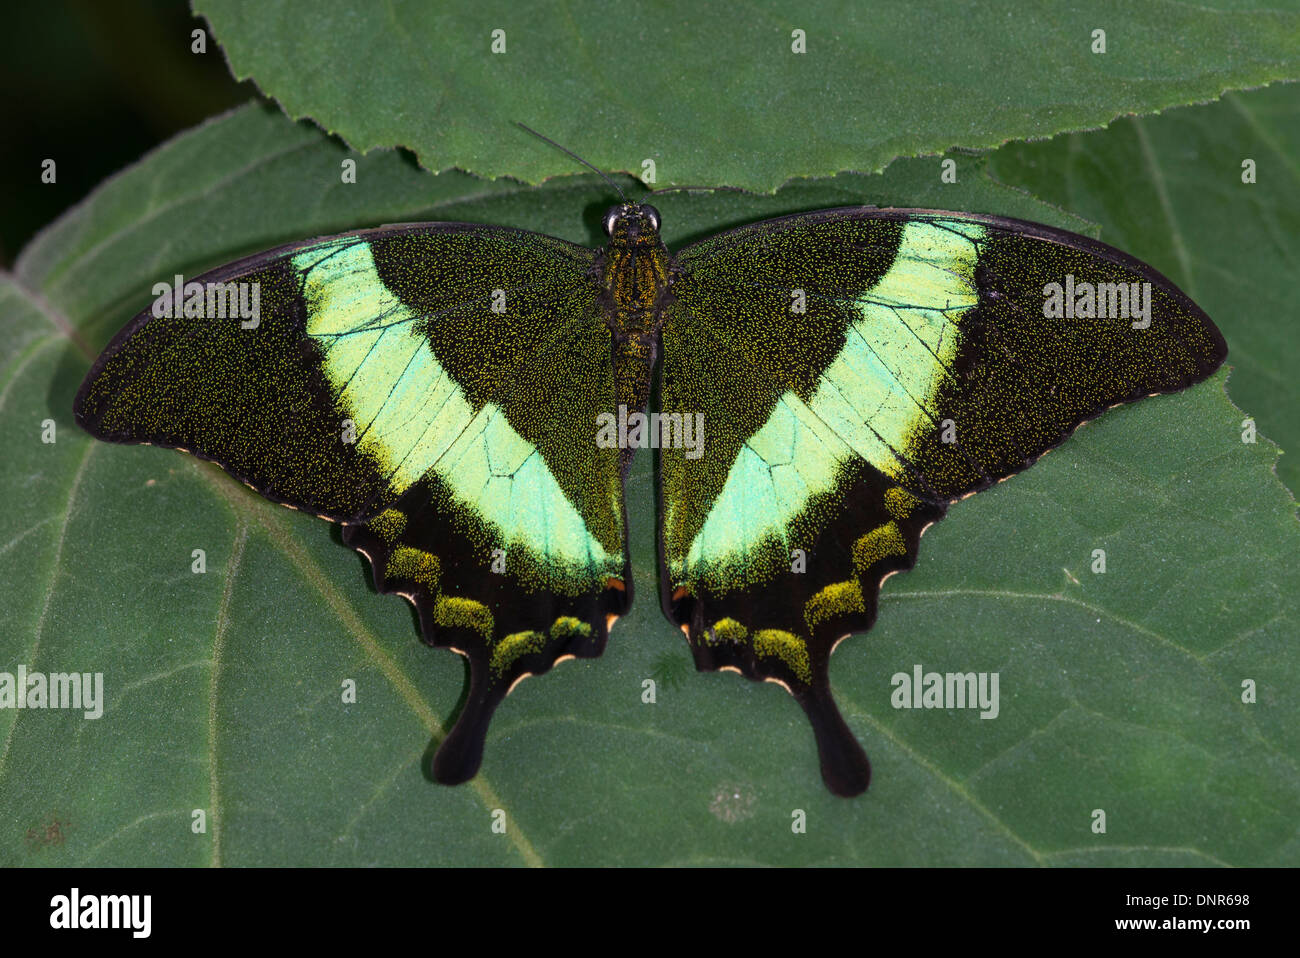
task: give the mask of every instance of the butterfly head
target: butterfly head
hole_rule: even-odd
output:
[[[613,246],[658,246],[661,242],[659,236],[660,214],[654,207],[647,204],[624,203],[611,207],[605,214],[603,224]]]

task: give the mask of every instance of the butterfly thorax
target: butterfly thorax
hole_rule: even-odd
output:
[[[659,234],[659,213],[648,205],[625,204],[611,208],[604,222],[610,239],[598,262],[601,306],[612,335],[617,400],[631,409],[644,409],[648,397],[650,377],[655,360],[663,306],[670,293],[669,268],[670,256]]]
[[[670,257],[658,232],[659,216],[652,206],[626,204],[611,209],[606,215],[606,228],[611,240],[599,259],[601,296],[608,324],[616,339],[626,338],[643,339],[656,333],[655,322],[669,288],[668,271]]]

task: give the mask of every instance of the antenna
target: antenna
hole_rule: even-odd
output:
[[[598,174],[617,192],[624,203],[628,202],[624,193],[604,172],[586,160],[549,138],[520,122],[516,121],[517,126],[563,152]]]

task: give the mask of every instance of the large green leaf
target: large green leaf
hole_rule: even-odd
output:
[[[1012,144],[993,155],[994,174],[1102,224],[1106,241],[1155,262],[1217,320],[1231,347],[1234,397],[1289,454],[1279,462],[1279,473],[1292,491],[1300,490],[1300,343],[1300,308],[1292,283],[1300,267],[1300,85],[1285,85],[1246,95],[1227,95],[1222,103],[1173,111],[1161,117],[1123,120],[1102,133],[1062,137],[1045,144]],[[1250,173],[1245,161],[1253,161],[1254,183],[1243,182]]]
[[[654,160],[659,184],[708,183],[771,190],[793,176],[825,175],[844,170],[878,171],[896,156],[996,146],[1010,140],[1102,126],[1119,116],[1212,99],[1226,90],[1300,77],[1300,14],[1253,0],[1127,2],[1120,0],[1069,6],[1047,0],[1007,3],[912,0],[906,3],[837,2],[795,6],[762,2],[704,4],[687,0],[617,5],[551,0],[538,3],[486,0],[467,5],[402,2],[358,6],[346,0],[196,0],[196,9],[208,18],[238,80],[250,77],[294,117],[310,117],[358,149],[404,145],[431,171],[454,167],[490,177],[509,176],[531,182],[574,170],[573,161],[510,125],[522,120],[605,169],[642,173],[644,160]],[[793,53],[795,29],[805,32],[806,53]],[[505,52],[492,53],[495,30],[504,31]],[[1105,30],[1105,52],[1094,52],[1094,30]]]
[[[1274,447],[1239,441],[1240,412],[1224,396],[1225,373],[1188,392],[1111,412],[1023,475],[961,504],[926,537],[918,570],[888,581],[876,630],[841,645],[831,676],[850,723],[876,764],[872,790],[854,801],[835,798],[822,787],[811,735],[799,707],[778,687],[690,671],[688,651],[655,602],[653,500],[648,456],[638,458],[629,491],[638,602],[600,660],[571,663],[522,685],[498,711],[481,776],[457,789],[431,784],[422,769],[464,690],[461,659],[422,647],[405,604],[372,591],[367,568],[328,525],[264,502],[215,468],[168,450],[95,444],[71,423],[71,396],[95,352],[148,299],[151,284],[296,237],[403,219],[439,218],[507,222],[594,243],[608,190],[592,175],[532,187],[424,174],[395,152],[360,158],[356,185],[338,182],[343,149],[317,132],[255,107],[236,112],[175,140],[101,189],[35,241],[0,287],[0,425],[8,442],[0,477],[10,507],[0,519],[0,667],[104,672],[107,703],[102,719],[55,711],[0,711],[0,864],[427,864],[760,863],[929,864],[1296,863],[1300,786],[1294,638],[1298,624],[1294,503],[1272,475]],[[1081,225],[984,176],[979,160],[962,160],[957,184],[940,184],[934,159],[894,163],[886,175],[794,184],[771,197],[672,193],[659,198],[670,243],[776,212],[861,201],[959,207]],[[889,677],[919,663],[928,670],[1000,672],[1001,715],[987,722],[972,711],[894,711]],[[1258,682],[1259,704],[1241,703],[1241,682]],[[642,681],[658,679],[657,704],[642,703]],[[1092,573],[1093,550],[1107,550],[1107,573]],[[794,809],[808,814],[807,834],[791,832]],[[1090,830],[1095,808],[1108,813],[1106,834]],[[357,703],[340,699],[345,678],[358,682]],[[207,573],[192,572],[193,549],[205,549]],[[56,421],[57,442],[41,442],[43,420]],[[506,834],[491,831],[496,808],[507,813]],[[194,809],[206,811],[206,833],[192,831]]]

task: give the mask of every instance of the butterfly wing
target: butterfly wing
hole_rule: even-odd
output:
[[[705,416],[703,450],[661,449],[661,586],[665,614],[686,633],[700,669],[728,668],[785,685],[805,707],[817,736],[824,778],[837,794],[857,794],[869,784],[869,764],[830,699],[828,660],[839,639],[873,625],[880,582],[891,573],[913,567],[923,529],[944,515],[947,504],[1025,468],[1084,422],[1116,404],[1182,388],[1207,377],[1227,355],[1223,339],[1209,318],[1163,276],[1117,250],[1075,234],[1014,220],[934,211],[858,208],[803,214],[735,229],[687,248],[676,259],[675,300],[664,310],[661,413]]]
[[[622,482],[617,453],[596,446],[597,416],[615,409],[609,338],[589,276],[596,253],[556,239],[520,231],[452,223],[381,228],[284,247],[198,277],[179,317],[143,313],[112,341],[83,383],[75,407],[79,424],[101,439],[173,446],[217,462],[268,498],[344,523],[344,540],[370,557],[379,590],[404,595],[416,605],[425,641],[464,653],[471,663],[471,691],[456,726],[439,751],[434,773],[444,781],[464,781],[477,769],[491,712],[522,675],[544,672],[562,657],[600,655],[611,624],[630,604]],[[256,289],[257,317],[210,318],[206,291],[215,283]]]

